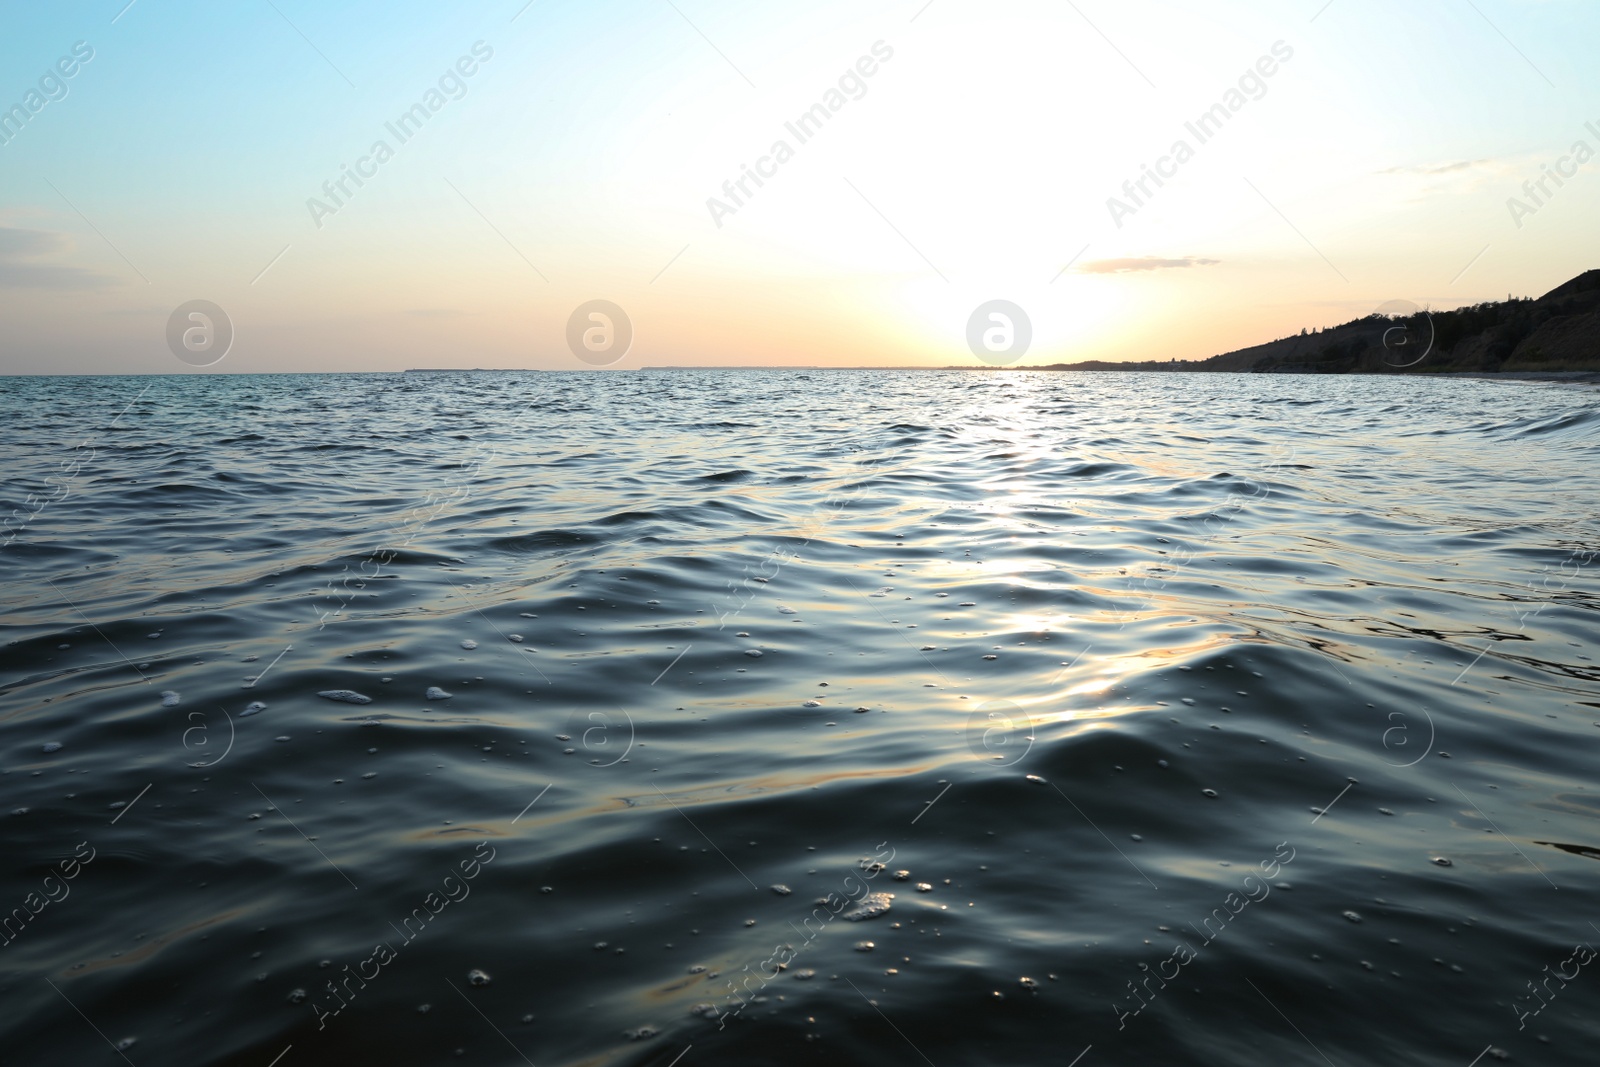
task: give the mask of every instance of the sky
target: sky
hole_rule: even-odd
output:
[[[0,374],[384,371],[411,367],[624,371],[650,365],[981,366],[972,324],[1013,327],[988,348],[1016,367],[1088,360],[1196,359],[1371,313],[1398,300],[1433,309],[1541,293],[1600,263],[1600,5],[1591,0],[65,0],[0,6]],[[1027,318],[1025,351],[1016,350],[1016,317],[989,319],[985,304],[1005,300]]]

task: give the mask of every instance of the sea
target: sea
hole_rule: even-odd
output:
[[[1589,387],[1373,376],[792,370],[22,377],[0,379],[5,458],[0,667],[0,1064],[288,1067],[341,1064],[624,1065],[1390,1065],[1595,1064],[1600,1048],[1600,393]]]

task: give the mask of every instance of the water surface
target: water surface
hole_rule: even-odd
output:
[[[1592,1063],[1600,1029],[1600,981],[1581,946],[1600,944],[1600,797],[1597,793],[1600,419],[1593,390],[1455,380],[1219,375],[706,371],[668,374],[466,374],[8,379],[4,645],[0,647],[0,788],[5,791],[0,1061],[22,1064],[121,1062],[140,1064],[671,1064],[1240,1064]]]

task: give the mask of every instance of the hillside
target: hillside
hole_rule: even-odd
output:
[[[1469,306],[1450,311],[1421,311],[1406,316],[1371,315],[1326,329],[1310,331],[1203,360],[1132,363],[1092,362],[1056,365],[1047,369],[1252,372],[1261,373],[1431,373],[1444,372],[1600,370],[1600,270],[1590,270],[1536,299],[1517,299]]]

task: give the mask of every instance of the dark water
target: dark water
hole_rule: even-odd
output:
[[[1600,733],[1599,415],[1594,391],[1416,379],[938,373],[702,373],[5,379],[7,537],[0,712],[5,931],[0,957],[0,1060],[9,1065],[118,1063],[187,1065],[432,1064],[1289,1064],[1592,1064],[1600,1054],[1600,796],[1594,778]]]

